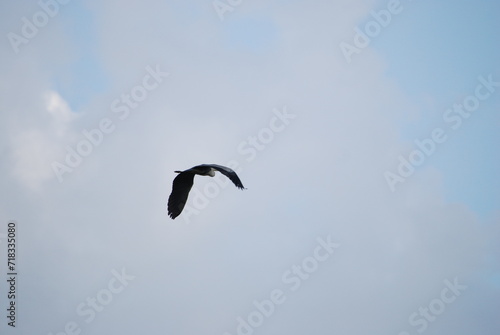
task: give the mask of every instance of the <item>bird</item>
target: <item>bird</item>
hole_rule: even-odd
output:
[[[230,179],[234,183],[236,187],[242,190],[245,189],[241,181],[235,171],[227,167],[215,164],[202,164],[183,171],[173,171],[179,174],[174,178],[172,186],[172,191],[169,197],[167,206],[168,210],[168,215],[173,219],[180,215],[187,201],[188,196],[193,184],[195,174],[196,175],[215,177],[215,171],[218,171]]]

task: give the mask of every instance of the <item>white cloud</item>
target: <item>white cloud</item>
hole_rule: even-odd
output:
[[[65,100],[56,92],[51,91],[44,94],[44,99],[45,97],[47,111],[51,114],[52,118],[51,121],[54,127],[55,135],[58,137],[63,137],[67,133],[70,122],[76,118],[76,114],[72,112],[69,106]]]
[[[30,123],[22,126],[16,131],[11,133],[10,141],[11,145],[13,163],[12,166],[12,174],[18,178],[22,184],[32,190],[40,191],[42,183],[55,177],[51,165],[52,162],[60,157],[63,153],[61,144],[73,137],[71,127],[71,123],[76,117],[62,97],[56,91],[50,91],[43,94],[42,105],[38,107],[41,113],[47,113],[49,117],[47,118],[42,115],[35,115],[35,120],[43,121],[38,124]]]

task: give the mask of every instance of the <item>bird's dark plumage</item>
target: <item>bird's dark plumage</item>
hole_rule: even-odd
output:
[[[244,187],[236,173],[231,169],[224,166],[213,164],[202,164],[183,171],[174,171],[180,174],[173,180],[172,190],[168,202],[168,215],[174,220],[182,211],[187,201],[188,196],[193,184],[194,176],[195,174],[214,177],[216,170],[227,176],[239,189],[244,189]]]

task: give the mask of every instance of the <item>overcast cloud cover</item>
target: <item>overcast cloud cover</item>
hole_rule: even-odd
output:
[[[0,187],[0,334],[231,334],[378,334],[382,335],[445,334],[498,334],[500,330],[499,164],[500,52],[498,40],[500,4],[490,1],[276,1],[66,1],[3,1],[0,5],[0,70]],[[240,191],[224,178],[197,177],[185,211],[172,222],[165,209],[175,171],[203,163],[234,166],[247,190]],[[8,222],[16,221],[16,299],[8,298],[10,287],[7,265]],[[15,301],[15,328],[8,324],[10,301]]]

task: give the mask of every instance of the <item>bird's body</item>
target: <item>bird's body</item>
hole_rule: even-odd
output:
[[[226,176],[240,189],[244,189],[243,185],[235,172],[231,169],[224,166],[213,164],[202,164],[183,171],[173,171],[179,175],[173,180],[172,192],[168,201],[168,214],[173,220],[182,212],[193,184],[195,174],[203,176],[208,176],[212,177],[215,176],[215,171],[219,171]]]

